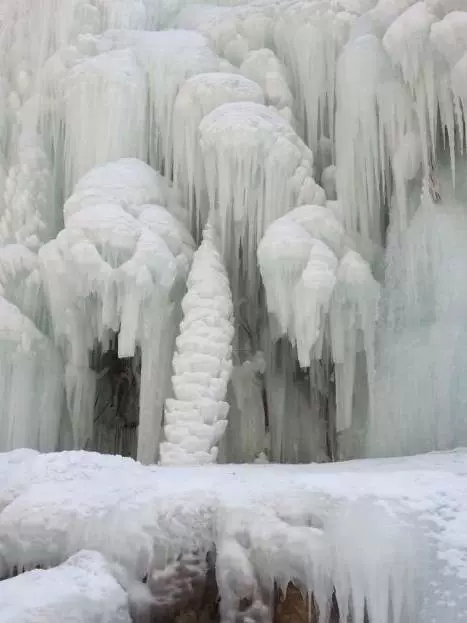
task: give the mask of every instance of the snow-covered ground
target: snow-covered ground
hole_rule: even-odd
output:
[[[142,579],[154,570],[170,566],[181,552],[217,551],[217,578],[223,604],[234,610],[240,597],[270,586],[274,580],[283,585],[291,580],[313,592],[319,603],[325,604],[334,585],[342,614],[350,598],[356,623],[363,623],[362,603],[366,599],[371,623],[402,622],[456,623],[467,619],[467,450],[398,459],[366,460],[324,465],[218,465],[194,467],[145,466],[125,458],[82,452],[38,454],[26,449],[0,455],[0,567],[3,578],[17,570],[55,567],[0,581],[0,622],[58,621],[57,611],[68,612],[66,621],[125,621],[122,591],[128,592],[130,603],[141,601]],[[388,613],[388,601],[396,611],[392,619]],[[80,590],[87,594],[83,601],[76,599]]]

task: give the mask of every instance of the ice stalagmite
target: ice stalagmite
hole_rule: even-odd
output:
[[[219,442],[226,428],[229,406],[226,400],[227,386],[232,370],[233,311],[229,284],[223,261],[217,246],[217,235],[212,225],[208,223],[203,234],[203,241],[194,256],[192,267],[187,282],[187,292],[182,302],[183,317],[174,355],[172,382],[174,397],[166,400],[164,432],[166,440],[161,445],[161,464],[207,463],[216,461]]]

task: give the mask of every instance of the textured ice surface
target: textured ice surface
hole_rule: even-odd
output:
[[[142,373],[138,457],[148,463],[156,459],[162,407],[170,368],[166,360],[170,355],[177,323],[177,309],[192,256],[193,242],[189,233],[165,207],[174,204],[174,194],[167,181],[142,161],[135,159],[123,159],[92,170],[77,185],[74,193],[64,205],[65,227],[56,238],[41,249],[40,256],[53,322],[55,340],[62,345],[67,360],[74,366],[71,385],[76,401],[70,410],[75,448],[83,447],[92,434],[92,403],[86,403],[88,415],[84,415],[86,397],[94,393],[93,380],[87,369],[88,355],[97,340],[107,347],[111,330],[119,333],[119,357],[132,357],[138,344],[142,351]],[[83,427],[80,420],[87,420]]]
[[[203,241],[194,255],[192,266],[187,281],[187,292],[182,301],[183,317],[173,359],[172,387],[175,398],[166,400],[164,433],[166,441],[161,444],[161,465],[216,462],[219,441],[225,432],[229,407],[226,401],[227,387],[232,371],[233,308],[228,278],[218,246],[217,235],[209,223],[203,233]]]

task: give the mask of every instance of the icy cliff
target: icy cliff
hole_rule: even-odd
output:
[[[463,376],[467,365],[463,322],[466,300],[461,276],[467,264],[464,214],[466,202],[465,109],[467,102],[467,16],[463,0],[258,0],[254,2],[193,3],[146,0],[1,1],[0,128],[0,278],[2,307],[0,341],[2,451],[24,446],[45,450],[91,448],[133,455],[150,464],[160,458],[160,448],[173,446],[221,460],[309,461],[368,455],[397,455],[450,447],[467,441]]]

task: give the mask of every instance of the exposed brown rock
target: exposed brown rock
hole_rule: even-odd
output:
[[[152,570],[146,582],[152,596],[149,619],[150,623],[216,623],[218,619],[218,592],[215,577],[215,568],[208,558],[194,554],[184,555],[177,561],[163,570]]]
[[[209,557],[188,554],[183,556],[163,570],[152,570],[146,582],[152,596],[150,607],[144,620],[134,616],[135,623],[219,623],[219,594],[215,576],[214,561]],[[290,583],[284,596],[281,590],[276,589],[273,601],[265,594],[242,600],[238,605],[234,623],[319,623],[318,609],[313,598],[305,598],[297,587]],[[336,600],[332,599],[328,623],[341,623]]]
[[[291,584],[288,584],[285,597],[280,590],[278,596],[276,603],[274,623],[318,623],[317,610],[313,601],[310,608],[309,598],[305,599],[299,590]]]
[[[308,597],[305,599],[299,589],[290,583],[287,588],[285,597],[281,591],[277,591],[277,595],[274,620],[274,623],[319,623],[319,612],[313,599],[311,603]],[[332,600],[329,623],[339,623],[339,614],[336,600]]]

